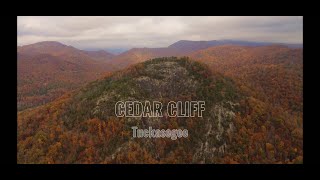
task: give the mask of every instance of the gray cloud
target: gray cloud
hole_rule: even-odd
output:
[[[147,16],[139,17],[114,17],[110,16],[106,17],[31,17],[18,17],[17,33],[18,39],[18,45],[24,45],[42,41],[58,41],[82,49],[130,48],[135,47],[165,47],[179,40],[210,40],[227,39],[270,42],[299,43],[303,43],[303,18],[299,16],[287,17],[234,17],[230,16],[222,17],[213,17],[209,16],[205,17],[175,17],[151,17]]]

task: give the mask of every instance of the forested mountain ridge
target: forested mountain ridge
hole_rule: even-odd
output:
[[[212,60],[212,64],[207,65],[185,58],[178,58],[172,57],[155,59],[144,62],[107,76],[103,79],[93,82],[78,90],[65,95],[49,104],[30,110],[21,111],[18,115],[18,163],[302,163],[302,110],[302,99],[293,99],[297,103],[292,108],[291,103],[283,103],[281,98],[286,99],[285,93],[280,93],[280,103],[265,98],[265,92],[253,91],[255,86],[249,83],[251,80],[258,82],[250,73],[259,73],[261,69],[246,72],[240,77],[232,73],[239,73],[243,71],[231,66],[235,71],[228,72],[220,60],[214,61],[209,57],[198,59],[198,61]],[[164,103],[171,100],[206,100],[206,110],[203,118],[122,118],[114,117],[114,103],[119,100],[158,100]],[[137,125],[143,128],[149,126],[164,128],[187,128],[189,132],[189,138],[172,141],[171,139],[132,139],[131,130],[131,125]],[[270,47],[265,50],[276,53],[266,57],[278,57],[276,61],[265,62],[267,67],[271,66],[270,71],[281,69],[290,84],[291,77],[296,77],[282,68],[301,70],[299,64],[300,60],[299,51],[292,51],[284,49],[275,52],[278,47]],[[231,53],[229,57],[244,57],[240,52],[249,50],[236,47],[227,48]],[[225,56],[223,48],[219,50],[213,49],[211,53]],[[255,61],[259,55],[253,56],[247,61]],[[298,84],[294,84],[298,89],[302,79],[297,78]],[[293,53],[295,58],[291,61],[287,56]],[[280,78],[271,76],[267,73],[265,78]],[[278,86],[269,86],[273,90]],[[265,87],[262,81],[259,86]],[[293,90],[293,94],[300,93]],[[260,66],[264,67],[258,59]],[[246,68],[251,69],[257,65]]]
[[[108,52],[102,50],[98,51],[90,51],[80,50],[71,46],[66,45],[56,41],[44,41],[40,42],[28,45],[20,46],[16,49],[19,54],[29,55],[29,56],[41,54],[48,54],[57,57],[62,57],[68,61],[73,61],[79,63],[89,63],[87,62],[93,59],[94,60],[104,58],[107,60],[108,58],[112,58],[114,55]]]

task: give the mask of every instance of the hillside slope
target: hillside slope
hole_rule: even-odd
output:
[[[256,96],[265,101],[268,101],[275,106],[279,106],[283,108],[289,109],[294,112],[302,112],[303,74],[303,49],[294,49],[279,45],[259,47],[251,47],[226,45],[224,46],[219,46],[197,51],[189,55],[192,58],[206,64],[211,68],[233,79],[237,80],[240,85],[245,85],[252,91],[251,94],[256,94]]]
[[[113,67],[103,61],[98,61],[90,56],[93,54],[87,54],[83,51],[77,49],[57,42],[47,41],[49,42],[42,42],[24,46],[18,47],[17,52],[17,61],[18,101],[17,105],[19,111],[27,108],[34,107],[50,102],[68,91],[80,87],[86,83],[103,76],[107,72],[112,71]]]

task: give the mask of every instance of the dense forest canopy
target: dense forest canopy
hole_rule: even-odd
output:
[[[174,57],[158,58],[139,63],[123,70],[109,74],[102,79],[92,82],[77,90],[67,93],[50,103],[35,108],[22,111],[18,113],[18,163],[302,163],[303,159],[302,83],[302,49],[291,49],[283,47],[267,47],[261,48],[231,47],[227,46],[208,49],[200,54],[193,54],[194,60],[184,57],[180,58]],[[203,117],[184,118],[180,117],[131,118],[125,117],[116,117],[114,113],[114,104],[120,100],[159,101],[165,104],[172,100],[181,101],[205,100],[206,108]],[[131,126],[138,126],[142,128],[152,127],[167,129],[187,128],[189,132],[188,138],[173,141],[169,139],[132,139]]]

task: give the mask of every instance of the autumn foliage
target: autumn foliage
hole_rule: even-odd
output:
[[[281,46],[251,47],[237,46],[218,46],[194,52],[183,58],[160,58],[147,61],[108,75],[103,79],[92,82],[78,90],[72,92],[65,90],[58,96],[53,96],[52,102],[43,105],[32,109],[27,109],[18,113],[18,163],[173,163],[226,163],[230,164],[247,163],[303,163],[303,64],[302,49],[292,49]],[[112,107],[118,98],[155,99],[165,103],[172,99],[183,100],[205,99],[208,109],[213,110],[206,114],[207,120],[194,118],[182,119],[178,118],[160,119],[157,125],[158,120],[143,119],[138,121],[141,126],[149,121],[162,128],[176,128],[183,127],[190,130],[190,138],[173,141],[169,139],[162,139],[132,140],[131,125],[135,125],[136,121],[114,117]],[[227,113],[235,114],[227,119],[222,126],[231,127],[221,133],[222,141],[218,141],[207,130],[213,128],[217,128],[213,122],[219,111],[226,113],[221,115],[224,119]],[[35,72],[18,80],[21,85],[18,102],[27,102],[27,98],[37,98],[37,96],[25,97],[24,93],[35,91],[26,81],[30,81],[41,72]],[[37,87],[42,87],[41,83],[58,81],[57,79],[36,81],[32,86]],[[164,80],[171,79],[165,76],[171,73],[175,79],[169,82]],[[69,76],[65,76],[65,82],[73,81]],[[170,87],[161,86],[162,81]],[[40,78],[52,78],[44,75]],[[218,145],[210,148],[210,144]]]

